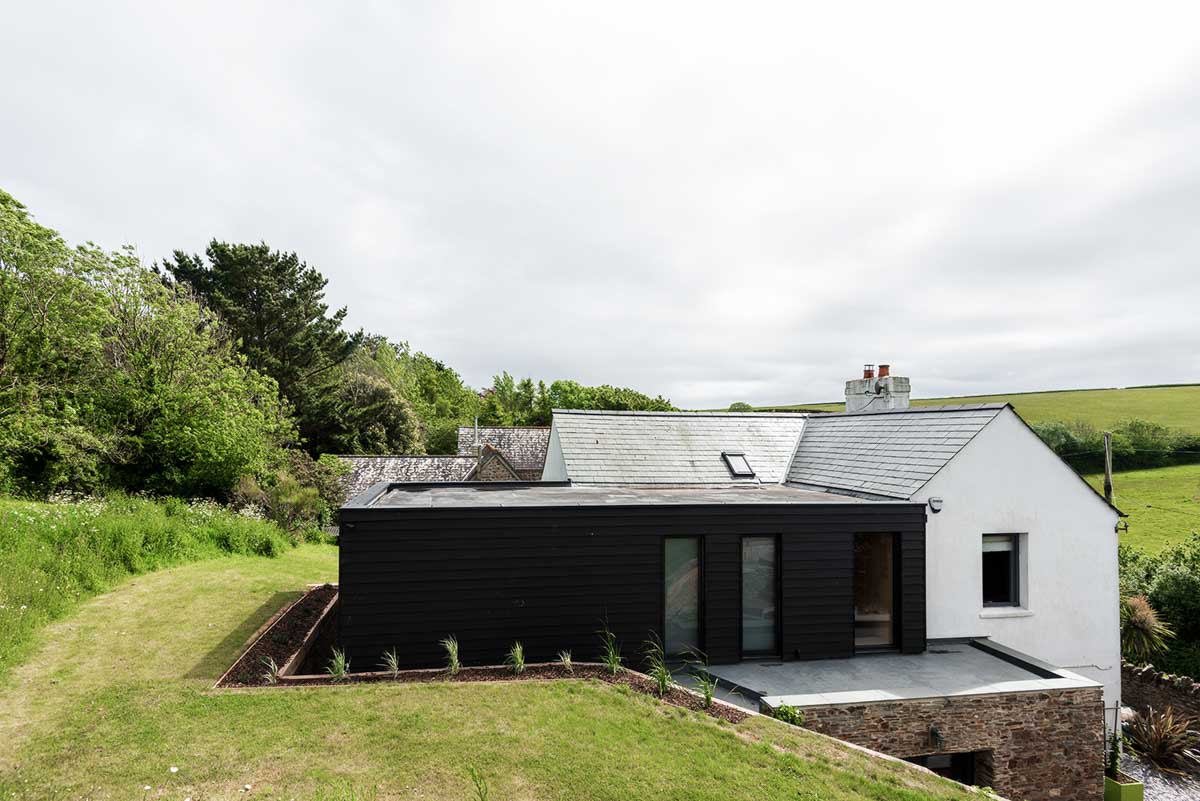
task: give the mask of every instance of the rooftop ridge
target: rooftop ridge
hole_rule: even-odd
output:
[[[965,411],[1000,410],[1012,406],[1006,402],[992,402],[990,403],[960,404],[952,404],[937,406],[909,407],[902,409],[865,410],[854,412],[828,412],[820,414],[819,418],[863,416],[895,415],[917,413],[931,413]]]

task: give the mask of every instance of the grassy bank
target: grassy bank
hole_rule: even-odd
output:
[[[1200,465],[1192,464],[1141,470],[1117,472],[1114,476],[1114,503],[1128,515],[1129,531],[1121,534],[1121,542],[1154,553],[1185,540],[1191,532],[1200,530]],[[1103,475],[1085,475],[1086,480],[1099,491],[1103,491]]]
[[[932,406],[952,404],[1006,402],[1011,403],[1019,414],[1029,423],[1082,420],[1098,428],[1104,428],[1132,418],[1147,420],[1166,426],[1200,434],[1200,385],[1120,389],[1098,389],[933,398],[912,400],[912,406]],[[842,411],[844,402],[768,407],[775,409]]]
[[[81,600],[106,590],[128,576],[194,560],[230,554],[276,556],[289,547],[285,536],[272,523],[238,516],[212,505],[191,505],[172,499],[161,502],[118,496],[104,501],[52,504],[0,499],[0,678],[25,655],[43,626],[75,608]]]
[[[753,719],[734,727],[606,684],[577,681],[546,683],[375,685],[212,692],[211,686],[248,637],[276,608],[310,582],[336,579],[336,549],[305,544],[271,560],[237,557],[193,563],[130,580],[49,627],[41,647],[0,692],[0,798],[182,799],[475,798],[467,769],[477,767],[489,785],[491,799],[798,799],[909,801],[975,798],[961,787],[908,766],[879,759],[771,720]]]

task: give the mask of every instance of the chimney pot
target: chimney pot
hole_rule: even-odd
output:
[[[883,378],[890,375],[890,364],[879,364],[878,377]]]
[[[873,364],[864,364],[863,371],[863,379],[871,379],[875,377],[875,370]]]

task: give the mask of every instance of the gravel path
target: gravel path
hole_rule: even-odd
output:
[[[1152,765],[1127,751],[1121,758],[1121,770],[1128,775],[1143,782],[1145,786],[1145,801],[1195,801],[1200,798],[1200,779],[1193,775],[1181,777],[1161,772]]]

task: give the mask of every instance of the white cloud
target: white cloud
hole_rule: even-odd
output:
[[[180,248],[199,252],[209,237],[267,242],[297,252],[329,276],[331,301],[350,306],[350,324],[409,341],[457,367],[477,386],[499,371],[630,385],[694,406],[832,399],[862,361],[892,361],[921,395],[1188,380],[1200,375],[1200,315],[1195,314],[1200,162],[1193,149],[1200,122],[1199,26],[1191,6],[1105,9],[1096,4],[1010,5],[992,12],[957,3],[826,7],[605,4],[589,11],[562,4],[328,6],[38,3],[10,10],[0,34],[1,184],[70,238],[135,243],[148,261]]]

